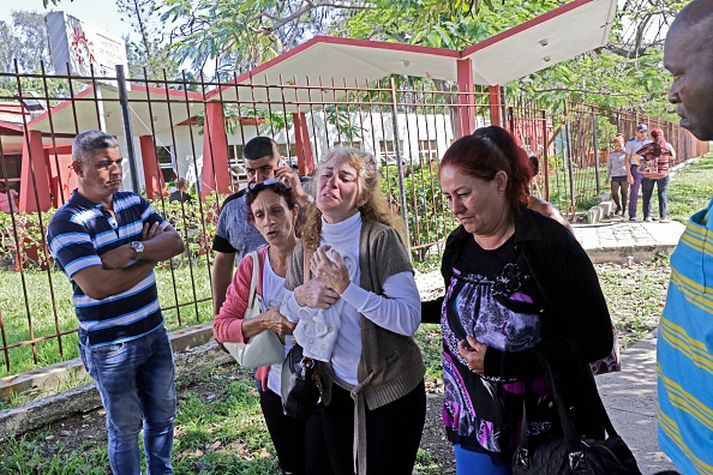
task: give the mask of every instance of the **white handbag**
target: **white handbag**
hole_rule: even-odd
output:
[[[265,330],[250,338],[249,343],[235,342],[223,342],[224,347],[242,367],[253,368],[275,364],[284,361],[284,348],[277,334],[270,330]],[[262,313],[260,302],[257,292],[257,286],[260,276],[259,261],[257,252],[251,252],[250,256],[253,260],[253,270],[247,308],[244,315],[245,320],[252,318]]]

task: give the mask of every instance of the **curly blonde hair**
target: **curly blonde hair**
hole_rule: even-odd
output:
[[[373,156],[365,152],[351,148],[338,146],[330,149],[314,175],[311,186],[313,196],[317,197],[319,177],[327,164],[336,160],[348,162],[357,172],[358,200],[366,200],[365,204],[358,208],[364,221],[374,221],[395,228],[402,235],[402,228],[400,220],[391,211],[379,187],[379,172]],[[302,229],[302,236],[304,247],[309,251],[314,252],[320,245],[322,222],[322,212],[317,207],[315,203],[311,203],[306,209],[306,221]]]

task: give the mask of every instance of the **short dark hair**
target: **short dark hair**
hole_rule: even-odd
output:
[[[279,158],[279,152],[277,144],[273,139],[265,136],[258,136],[248,141],[243,150],[243,158],[247,160],[257,160],[267,156],[271,158]]]
[[[95,154],[99,150],[103,150],[109,148],[118,148],[119,144],[116,138],[111,135],[99,130],[89,129],[78,134],[73,141],[72,150],[72,160],[81,163],[86,163],[87,159]]]
[[[505,194],[511,208],[515,211],[521,206],[526,204],[528,195],[528,184],[532,176],[527,154],[522,148],[518,146],[513,136],[506,130],[497,126],[490,126],[477,129],[473,134],[461,138],[454,142],[445,153],[440,165],[440,170],[449,165],[457,168],[464,174],[487,181],[493,180],[498,171],[504,171],[508,177],[507,188]]]
[[[251,206],[260,193],[266,190],[272,191],[282,197],[285,201],[288,207],[288,209],[293,210],[298,207],[296,199],[291,189],[278,180],[269,184],[259,183],[253,184],[248,190],[246,196],[247,215],[250,222],[254,224],[254,216],[252,212]],[[295,233],[299,238],[301,234],[301,226],[302,224],[299,219],[295,225]]]

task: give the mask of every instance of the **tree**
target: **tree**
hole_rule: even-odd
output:
[[[168,78],[172,79],[177,75],[180,64],[170,50],[172,39],[170,32],[166,31],[160,20],[155,0],[116,0],[117,8],[122,17],[122,21],[127,22],[138,39],[133,39],[129,36],[124,38],[127,48],[127,54],[129,73],[132,77],[143,77],[145,67],[148,78],[161,78],[165,69]]]
[[[456,49],[463,48],[564,4],[566,0],[493,1],[487,0],[117,0],[125,9],[141,39],[130,47],[131,63],[148,65],[152,75],[159,71],[149,63],[157,58],[160,64],[189,65],[195,73],[210,70],[223,80],[255,67],[318,34],[328,34]],[[687,0],[622,0],[607,47],[589,52],[516,81],[507,87],[509,94],[525,93],[553,104],[566,97],[654,114],[672,113],[665,97],[669,79],[662,66],[662,44],[668,26]],[[156,12],[163,28],[154,34],[140,22]]]
[[[315,35],[325,32],[330,22],[339,17],[341,11],[365,8],[366,2],[362,0],[349,1],[343,0],[216,0],[163,0],[161,20],[173,26],[174,43],[170,46],[181,62],[189,62],[194,69],[205,70],[207,65],[223,78],[230,78],[235,71],[240,72],[250,69]]]
[[[163,0],[161,8],[163,20],[174,25],[175,41],[171,47],[182,61],[189,61],[193,68],[203,70],[209,62],[218,75],[229,78],[235,72],[245,72],[316,35],[333,33],[361,37],[383,33],[392,40],[405,41],[413,37],[418,44],[425,26],[431,33],[441,20],[471,16],[482,10],[496,9],[490,0],[414,0],[394,2],[389,0]],[[390,31],[384,29],[401,19],[410,19]],[[556,4],[550,0],[534,0],[527,4]],[[440,35],[445,40],[447,35]]]
[[[549,102],[560,101],[565,96],[583,101],[614,107],[620,107],[670,120],[676,120],[675,110],[666,99],[671,77],[663,68],[663,43],[669,25],[686,2],[667,2],[660,0],[627,0],[617,13],[617,17],[607,46],[587,53],[534,74],[517,82],[515,86],[519,90]]]
[[[0,71],[15,71],[14,58],[18,63],[19,72],[36,72],[40,70],[40,62],[44,61],[46,69],[51,69],[51,59],[49,51],[47,32],[43,15],[35,12],[18,10],[11,13],[12,20],[10,24],[0,20]]]
[[[27,11],[13,11],[11,17],[11,24],[0,20],[0,72],[15,72],[15,60],[17,60],[17,68],[20,73],[37,73],[41,71],[41,62],[44,62],[45,73],[53,73],[54,69],[49,51],[48,39],[43,15],[35,12]],[[31,90],[38,97],[44,96],[45,82],[38,78],[22,78],[20,85],[24,96]],[[0,94],[6,96],[14,96],[19,92],[16,77],[0,77]],[[51,79],[46,82],[49,97],[64,96],[68,90],[66,81]]]
[[[662,47],[667,27],[686,2],[668,2],[661,0],[627,0],[618,12],[607,47],[585,53],[569,61],[563,62],[518,80],[506,87],[510,95],[521,93],[540,99],[546,105],[561,104],[564,97],[613,107],[620,107],[672,119],[673,110],[666,99],[669,77],[662,65]],[[515,3],[490,4],[474,13],[465,8],[455,12],[451,9],[438,8],[437,0],[414,0],[407,2],[382,2],[375,8],[353,14],[337,33],[349,36],[449,48],[460,49],[559,6],[562,2],[544,0]]]

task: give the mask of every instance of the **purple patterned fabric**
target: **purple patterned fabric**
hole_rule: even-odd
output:
[[[507,263],[494,278],[472,273],[465,273],[453,268],[453,276],[447,290],[442,308],[444,401],[443,408],[443,420],[450,437],[454,442],[496,453],[508,452],[517,442],[525,382],[516,379],[477,375],[469,370],[466,362],[458,353],[458,344],[467,334],[491,347],[504,351],[520,351],[533,348],[541,339],[540,306],[535,304],[536,299],[524,281],[530,281],[514,263]],[[546,406],[548,390],[543,377],[534,378],[527,392],[539,403]],[[531,418],[530,431],[533,435],[551,428],[551,422]]]

